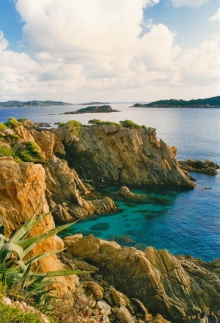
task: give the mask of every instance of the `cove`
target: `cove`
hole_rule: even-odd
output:
[[[210,176],[198,173],[192,173],[193,177],[197,178],[195,190],[186,190],[174,188],[149,187],[145,189],[130,189],[132,193],[140,194],[144,194],[151,199],[145,203],[135,203],[132,201],[123,201],[111,193],[118,191],[119,187],[103,187],[99,190],[101,194],[112,198],[120,211],[114,214],[110,214],[77,223],[62,233],[62,237],[80,232],[84,235],[92,234],[97,237],[108,240],[114,240],[124,246],[133,246],[138,249],[143,249],[148,246],[153,246],[157,249],[167,249],[172,253],[176,255],[184,254],[199,258],[205,261],[211,261],[219,257],[220,243],[219,227],[220,223],[220,204],[219,200],[220,192],[220,176],[219,172],[216,176]]]

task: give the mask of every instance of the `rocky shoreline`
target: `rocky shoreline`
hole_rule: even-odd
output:
[[[116,208],[113,200],[109,197],[101,198],[89,197],[95,186],[100,182],[117,184],[122,187],[118,194],[124,198],[139,201],[147,197],[131,193],[126,186],[166,185],[193,189],[195,185],[175,157],[177,148],[167,146],[162,140],[157,141],[155,129],[145,127],[127,128],[120,125],[103,125],[87,127],[78,127],[66,124],[56,129],[41,129],[30,120],[17,121],[11,120],[0,132],[0,220],[4,218],[7,237],[14,232],[38,209],[40,214],[53,210],[45,219],[43,223],[39,224],[32,232],[32,236],[49,230],[55,226],[55,222],[68,222],[90,216],[113,212]],[[82,311],[80,322],[90,323],[95,322],[133,323],[179,321],[183,320],[210,319],[210,322],[218,322],[220,315],[220,260],[208,263],[189,257],[175,257],[165,250],[158,251],[151,247],[141,251],[132,247],[128,248],[122,247],[115,242],[106,241],[90,236],[75,235],[62,240],[57,237],[50,238],[34,252],[39,253],[49,250],[67,248],[59,260],[55,254],[41,261],[40,267],[42,271],[58,270],[66,266],[88,270],[89,274],[79,279],[77,276],[62,279],[62,294],[80,290],[85,300],[84,308],[87,314]]]

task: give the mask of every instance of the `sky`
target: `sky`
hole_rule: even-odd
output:
[[[220,95],[220,0],[61,0],[0,0],[0,101],[17,100],[58,100],[73,103],[97,101],[120,102],[148,102],[164,99],[188,99],[206,98]]]

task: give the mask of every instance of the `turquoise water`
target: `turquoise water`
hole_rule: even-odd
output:
[[[220,176],[210,177],[200,174],[192,174],[197,177],[197,187],[193,190],[188,191],[184,190],[163,189],[131,190],[132,192],[146,194],[151,197],[158,197],[158,202],[142,204],[130,203],[128,204],[113,197],[118,208],[124,209],[115,215],[108,215],[78,223],[67,230],[64,235],[70,235],[76,233],[81,232],[85,235],[92,234],[100,238],[114,240],[125,246],[133,246],[143,250],[147,246],[153,246],[159,249],[167,249],[174,254],[188,254],[209,261],[220,257],[220,215],[219,211],[220,181]],[[111,190],[115,192],[119,189],[113,186],[110,191],[103,188],[103,192],[110,196]],[[101,223],[101,228],[98,227]]]
[[[166,249],[175,254],[189,254],[207,261],[220,257],[220,173],[214,177],[201,174],[193,173],[193,177],[197,178],[197,187],[193,190],[167,189],[157,189],[153,188],[144,190],[130,190],[136,193],[142,193],[150,197],[149,203],[132,203],[128,204],[114,197],[117,207],[121,209],[117,214],[102,216],[98,218],[78,223],[64,234],[73,234],[79,232],[86,234],[91,234],[104,239],[114,239],[124,245],[134,246],[141,249],[150,245],[160,249]],[[177,158],[181,160],[192,158],[203,160],[207,158],[220,164],[220,109],[164,109],[129,108],[129,104],[112,104],[112,107],[121,111],[117,113],[105,114],[66,115],[58,115],[62,112],[78,109],[83,106],[48,107],[30,108],[0,109],[0,122],[5,121],[12,116],[19,118],[28,118],[36,122],[49,122],[66,121],[73,118],[85,124],[92,118],[119,122],[121,120],[130,119],[137,123],[157,128],[157,138],[162,138],[167,144],[178,146]],[[108,195],[119,188],[102,188],[102,193]]]

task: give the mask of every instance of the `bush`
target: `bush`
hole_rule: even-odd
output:
[[[9,157],[13,157],[15,154],[13,149],[7,146],[0,146],[0,157],[5,156]]]
[[[79,127],[83,126],[79,121],[73,120],[69,120],[67,123],[67,125],[69,125],[73,127]]]
[[[83,125],[78,121],[74,120],[70,120],[66,123],[60,122],[58,125],[58,127],[66,127],[72,132],[76,135],[78,136],[80,131],[80,129]]]
[[[19,148],[18,149],[16,152],[16,157],[20,158],[23,161],[27,162],[40,163],[44,163],[44,159],[42,155],[39,150],[38,146],[33,142],[30,141],[28,142],[23,143],[23,146]]]
[[[118,123],[107,121],[102,121],[98,119],[93,119],[88,121],[89,124],[98,125],[118,125]]]
[[[15,118],[13,117],[9,119],[5,124],[7,127],[11,128],[15,128],[21,125],[21,123]]]
[[[140,128],[140,126],[134,123],[134,122],[130,120],[126,120],[124,121],[120,121],[120,123],[123,127],[135,129],[133,128]]]
[[[5,124],[1,123],[0,124],[0,131],[6,130],[7,128],[7,126]]]

